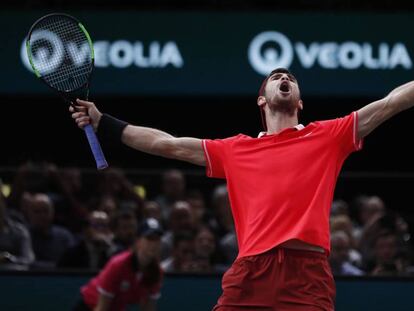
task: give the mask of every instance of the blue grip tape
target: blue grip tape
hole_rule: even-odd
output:
[[[93,125],[87,124],[84,128],[89,144],[96,162],[97,168],[100,170],[104,169],[108,167],[108,164],[106,160],[99,142],[92,126]]]

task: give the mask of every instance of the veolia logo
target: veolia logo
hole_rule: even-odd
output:
[[[33,33],[31,39],[32,47],[42,41],[42,44],[37,51],[35,55],[32,55],[32,60],[36,68],[37,68],[41,75],[45,75],[49,73],[54,71],[62,62],[64,58],[64,49],[63,45],[61,41],[56,34],[47,30],[39,30],[34,32]],[[27,68],[31,69],[27,56],[26,51],[26,47],[23,42],[21,50],[21,56],[23,61]]]
[[[405,45],[400,42],[390,44],[383,42],[376,45],[366,42],[361,43],[350,41],[340,43],[336,42],[312,42],[308,44],[301,42],[292,43],[284,34],[274,31],[267,31],[259,34],[252,40],[248,48],[248,58],[251,65],[258,74],[266,75],[272,70],[278,67],[290,67],[294,60],[297,60],[303,68],[308,69],[318,66],[324,69],[338,69],[353,70],[363,68],[373,70],[383,69],[391,70],[397,68],[408,70],[412,69],[413,65],[412,60]]]
[[[105,41],[96,41],[94,44],[95,54],[96,58],[95,63],[97,67],[107,67],[112,66],[118,68],[124,68],[134,66],[141,68],[163,68],[170,65],[176,68],[181,68],[184,64],[183,58],[177,45],[175,42],[171,41],[164,43],[153,41],[148,44],[138,41],[132,43],[126,40],[118,40],[113,42]]]
[[[112,42],[104,40],[94,42],[95,62],[95,67],[107,67],[124,68],[132,66],[143,68],[163,68],[170,65],[176,68],[181,68],[184,64],[184,60],[176,43],[172,41],[164,43],[157,41],[153,41],[147,44],[139,41],[132,42],[125,40],[117,40]],[[83,46],[78,46],[74,43],[68,43],[65,47],[53,32],[42,30],[33,33],[31,38],[32,46],[39,40],[43,40],[44,47],[38,49],[33,57],[33,61],[35,65],[40,59],[47,60],[48,68],[39,68],[39,72],[43,75],[56,69],[64,59],[66,54],[77,65],[82,65],[86,60],[88,48],[87,43]],[[24,65],[31,71],[31,67],[27,55],[25,42],[23,42],[21,48],[21,58]]]
[[[292,62],[294,54],[292,45],[289,39],[281,33],[273,31],[268,31],[258,34],[252,41],[248,49],[248,56],[250,63],[257,72],[261,74],[266,75],[274,69],[280,67],[289,67]]]

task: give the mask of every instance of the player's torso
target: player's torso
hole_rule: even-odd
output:
[[[329,206],[337,175],[340,169],[339,147],[334,145],[332,139],[320,123],[312,123],[302,130],[288,129],[276,135],[270,135],[258,138],[241,137],[234,142],[230,151],[230,157],[226,164],[226,174],[233,214],[235,220],[241,252],[252,252],[257,248],[266,249],[278,241],[282,242],[304,231],[315,230],[314,235],[318,228],[313,228],[309,223],[320,224],[323,218],[323,224],[329,212]]]

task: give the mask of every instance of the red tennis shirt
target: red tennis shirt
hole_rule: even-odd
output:
[[[357,113],[355,112],[345,117],[332,120],[313,122],[300,130],[296,127],[286,129],[278,133],[255,138],[241,134],[229,138],[212,140],[206,139],[202,141],[207,164],[206,169],[207,176],[226,179],[239,247],[238,258],[262,253],[290,239],[297,239],[323,248],[329,253],[330,248],[329,229],[329,216],[335,185],[343,162],[351,152],[362,148],[362,140],[357,140]]]
[[[96,306],[98,301],[99,293],[112,298],[110,311],[118,311],[125,310],[127,305],[140,303],[150,298],[157,299],[160,295],[160,291],[161,283],[158,283],[151,287],[147,287],[141,282],[142,278],[142,272],[134,268],[133,262],[134,258],[132,251],[125,251],[111,258],[101,272],[86,285],[81,288],[81,292],[84,302],[93,310]]]

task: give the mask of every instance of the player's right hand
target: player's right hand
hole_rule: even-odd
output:
[[[102,114],[96,107],[94,103],[92,102],[77,99],[73,106],[69,106],[69,110],[72,114],[72,117],[77,124],[80,129],[89,124],[91,124],[96,132],[102,115]]]

